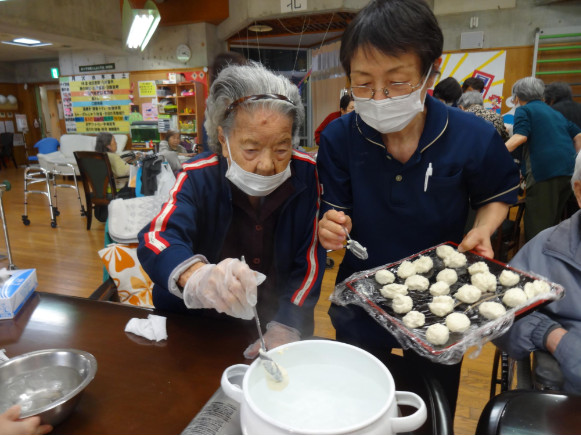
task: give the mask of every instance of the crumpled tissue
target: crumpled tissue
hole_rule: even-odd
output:
[[[168,336],[166,330],[166,317],[150,314],[147,319],[132,318],[127,324],[125,328],[125,331],[144,337],[150,340],[160,341],[167,339]]]

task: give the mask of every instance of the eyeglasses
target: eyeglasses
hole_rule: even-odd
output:
[[[235,108],[239,106],[239,105],[248,101],[255,101],[269,99],[273,99],[285,101],[293,105],[294,107],[294,102],[287,97],[283,95],[279,94],[274,94],[268,93],[270,94],[264,94],[254,95],[243,97],[231,103],[227,108],[224,114],[224,120],[233,112]]]
[[[408,82],[394,82],[383,88],[375,89],[368,86],[351,86],[351,93],[353,97],[371,100],[373,99],[377,91],[381,91],[384,97],[394,99],[400,99],[409,96],[413,91],[422,86],[423,82],[422,80],[416,86]]]

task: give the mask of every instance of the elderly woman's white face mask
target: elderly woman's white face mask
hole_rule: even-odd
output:
[[[229,165],[226,176],[231,182],[248,195],[261,197],[270,194],[286,181],[291,175],[290,162],[292,155],[292,119],[275,111],[267,109],[263,109],[252,112],[240,111],[236,114],[236,123],[229,136],[224,135],[223,146],[224,153],[229,161]]]

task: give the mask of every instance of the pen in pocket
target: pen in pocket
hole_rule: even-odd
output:
[[[430,175],[431,177],[433,173],[433,169],[431,161],[426,171],[424,185],[424,192],[426,192],[428,187],[428,182]]]

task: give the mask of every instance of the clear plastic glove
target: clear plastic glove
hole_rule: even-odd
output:
[[[271,321],[266,326],[267,330],[265,334],[263,335],[266,346],[268,350],[279,346],[285,344],[293,342],[300,341],[301,337],[298,330],[275,321]],[[253,359],[257,357],[261,346],[259,338],[245,350],[243,354],[246,359]]]
[[[249,320],[254,317],[252,307],[257,303],[257,287],[259,283],[259,278],[265,276],[250,269],[247,264],[237,259],[227,258],[217,264],[207,264],[196,270],[189,278],[184,286],[183,297],[186,307],[195,309],[202,308],[212,308],[221,313],[225,313],[231,316]]]

